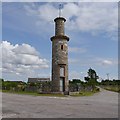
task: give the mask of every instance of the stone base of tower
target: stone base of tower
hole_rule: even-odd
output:
[[[69,91],[65,91],[63,92],[51,92],[51,94],[60,94],[65,95],[69,95]]]
[[[64,95],[69,95],[69,92],[68,91],[60,92],[47,92],[43,91],[38,93],[43,94],[57,94],[55,95],[59,94]]]
[[[69,95],[69,91],[64,91],[64,95]]]
[[[69,88],[67,86],[69,85],[65,84],[61,87],[59,86],[61,85],[57,85],[61,82],[59,81],[52,81],[52,88],[51,92],[54,94],[58,94],[69,95]]]

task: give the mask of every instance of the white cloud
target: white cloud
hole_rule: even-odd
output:
[[[24,6],[25,9],[27,13],[27,15],[37,17],[38,19],[37,23],[36,21],[37,24],[43,22],[50,22],[48,23],[52,22],[55,17],[58,16],[58,9],[53,6],[52,4],[48,3],[44,4],[39,7],[38,7],[33,3],[34,4],[29,4]]]
[[[27,44],[17,45],[19,44],[13,45],[9,42],[5,41],[2,41],[0,44],[1,47],[2,45],[2,67],[3,73],[5,72],[9,73],[13,73],[18,75],[21,74],[32,74],[30,73],[35,71],[34,70],[38,69],[38,70],[42,68],[46,68],[50,67],[48,65],[48,61],[45,59],[39,57],[39,52],[33,47]]]
[[[80,10],[79,6],[73,3],[67,3],[66,5],[65,3],[63,10],[62,11],[62,15],[68,20],[72,19],[71,18],[71,17],[76,16],[80,15],[79,14],[79,10]]]
[[[41,5],[43,6],[39,7],[38,11],[39,15],[39,17],[46,21],[53,21],[54,18],[58,15],[57,12],[58,10],[50,4],[44,4],[46,5]]]
[[[72,65],[80,66],[85,67],[92,67],[96,66],[101,67],[112,67],[112,66],[116,67],[118,65],[118,61],[116,59],[108,58],[103,58],[91,56],[87,56],[89,57],[85,57],[77,58],[79,57],[74,58],[70,58],[69,60],[69,64]]]
[[[112,65],[114,63],[112,61],[108,60],[104,60],[101,62],[105,65]]]
[[[68,49],[70,50],[67,50],[71,53],[85,53],[87,50],[85,48],[73,47],[69,47]]]
[[[93,60],[95,61],[96,65],[109,67],[111,66],[115,66],[119,63],[118,62],[116,59],[110,58],[101,58],[97,57]]]
[[[69,78],[72,79],[80,79],[80,72],[75,71],[71,71],[69,75]]]
[[[68,13],[68,11],[64,12],[63,11],[63,16],[64,15],[69,18],[67,25],[68,24],[67,28],[74,30],[79,30],[85,32],[97,32],[97,33],[101,32],[105,32],[109,33],[117,31],[118,23],[118,13],[117,2],[116,5],[112,3],[79,3],[78,5],[73,3],[70,3],[69,3],[64,6],[64,10],[66,10],[66,7],[70,4],[71,8],[71,11],[73,10],[74,12],[70,12],[73,14],[69,14],[69,17],[65,14],[64,13]],[[72,17],[75,19],[71,19],[70,21],[70,17]],[[71,6],[71,4],[74,4],[74,7]],[[72,27],[68,27],[71,25],[72,25]]]
[[[111,37],[112,36],[117,34],[114,33],[116,33],[118,25],[118,10],[117,3],[102,2],[98,3],[92,2],[83,2],[74,3],[70,2],[66,3],[65,3],[62,10],[62,16],[63,16],[68,19],[67,20],[66,25],[66,29],[73,30],[75,30],[85,32],[89,32],[92,34],[96,35],[96,33],[108,33],[107,35]],[[53,23],[52,20],[58,16],[58,9],[53,5],[55,4],[48,3],[47,4],[39,5],[41,6],[37,7],[34,5],[29,6],[25,6],[25,8],[28,14],[32,16],[34,16],[36,13],[37,15],[36,17],[38,18],[36,22],[37,25],[45,24],[46,22]]]
[[[87,76],[87,72],[76,71],[74,70],[70,72],[69,75],[70,80],[75,79],[80,79],[80,80],[84,81],[84,77]]]
[[[20,54],[24,54],[33,55],[38,55],[38,53],[35,49],[35,48],[27,44],[17,45],[19,44],[15,45],[15,49],[13,49],[13,52]]]

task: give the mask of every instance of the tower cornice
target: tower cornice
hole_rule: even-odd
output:
[[[51,41],[53,41],[55,39],[67,39],[65,40],[69,41],[69,37],[68,37],[64,35],[62,36],[63,35],[59,35],[51,37]]]
[[[57,20],[63,20],[65,23],[66,19],[62,17],[58,17],[54,19],[55,23]]]

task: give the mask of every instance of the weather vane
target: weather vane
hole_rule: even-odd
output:
[[[62,4],[59,4],[59,18],[61,15]]]

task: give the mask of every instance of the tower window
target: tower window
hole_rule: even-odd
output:
[[[60,75],[62,78],[65,74],[65,68],[64,67],[60,67]]]
[[[61,45],[61,50],[63,50],[63,45]]]

